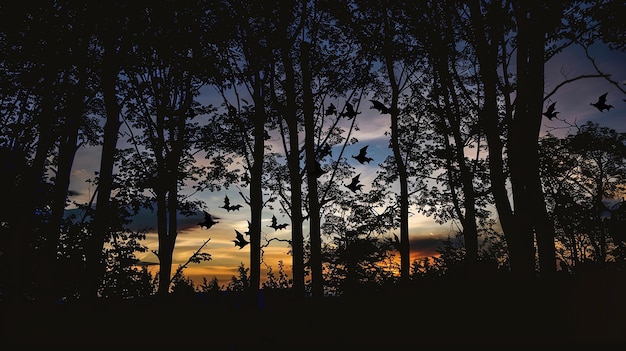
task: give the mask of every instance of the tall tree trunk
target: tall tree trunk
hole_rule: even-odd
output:
[[[478,247],[478,233],[476,213],[476,196],[473,184],[474,176],[467,163],[465,156],[465,144],[461,134],[460,105],[446,67],[443,71],[443,76],[444,84],[448,87],[445,94],[449,97],[451,109],[446,113],[453,137],[455,150],[456,162],[458,163],[462,194],[462,209],[460,205],[457,191],[453,191],[455,206],[462,227],[466,254],[465,259],[466,265],[470,274],[477,273]],[[450,188],[454,188],[453,183]]]
[[[311,44],[304,41],[301,45],[301,64],[303,91],[302,95],[303,99],[303,110],[305,129],[305,146],[307,177],[309,217],[310,256],[309,263],[311,274],[311,293],[314,298],[322,298],[324,293],[324,284],[322,271],[321,238],[321,220],[320,216],[321,208],[319,198],[317,178],[315,174],[317,163],[315,144],[315,123],[313,94],[311,89],[312,79],[309,57]]]
[[[543,7],[540,3],[520,2],[515,7],[515,16],[518,24],[517,43],[517,92],[515,106],[515,113],[510,130],[509,147],[509,163],[515,211],[515,220],[518,228],[521,228],[518,239],[522,276],[532,276],[535,272],[535,233],[539,252],[539,257],[542,273],[549,275],[556,271],[556,263],[553,225],[549,223],[539,172],[538,140],[542,117],[546,33],[541,14]]]
[[[390,108],[391,130],[391,146],[399,178],[400,192],[399,198],[400,202],[400,251],[401,266],[400,271],[402,283],[408,283],[410,276],[410,257],[409,228],[408,224],[409,212],[408,175],[407,168],[403,157],[400,143],[399,112],[398,103],[400,94],[399,85],[395,73],[395,64],[393,54],[393,50],[391,49],[394,33],[392,29],[393,24],[388,23],[389,19],[385,12],[384,23],[385,37],[384,50],[384,62],[386,69],[391,90],[391,103]]]
[[[160,193],[160,200],[158,204],[159,246],[160,271],[159,278],[159,296],[166,296],[170,290],[172,274],[173,255],[176,244],[178,229],[178,223],[177,219],[179,206],[178,191],[180,165],[184,152],[186,143],[184,139],[187,122],[187,112],[193,102],[193,95],[191,82],[188,77],[177,87],[180,98],[178,106],[173,106],[168,97],[157,99],[157,105],[163,108],[157,108],[157,119],[164,122],[166,118],[163,111],[169,110],[167,128],[164,123],[157,123],[159,136],[153,139],[161,144],[154,148],[157,156],[158,173],[159,177],[157,189]],[[167,130],[167,139],[164,135]],[[170,148],[165,147],[166,143]]]
[[[79,77],[79,82],[68,101],[65,111],[66,117],[65,122],[60,133],[57,170],[55,176],[55,180],[51,210],[51,214],[48,225],[48,229],[41,255],[43,265],[38,269],[43,290],[49,293],[45,298],[60,298],[57,283],[63,279],[63,272],[58,271],[59,267],[57,263],[57,252],[60,239],[61,229],[66,207],[72,167],[76,153],[79,147],[77,144],[79,131],[86,105],[85,100],[85,87],[87,76]]]
[[[101,154],[95,211],[92,228],[92,236],[88,239],[85,252],[86,266],[86,282],[82,285],[84,289],[80,298],[91,299],[97,298],[98,289],[105,273],[103,250],[115,209],[112,208],[110,199],[113,185],[113,171],[119,131],[121,124],[120,118],[121,108],[116,95],[116,88],[119,71],[119,67],[111,51],[115,49],[109,45],[105,45],[105,51],[103,55],[101,85],[105,108],[106,117]]]
[[[440,20],[439,13],[432,13],[430,17],[436,17],[435,24],[428,38],[431,42],[431,59],[435,73],[435,78],[439,78],[437,85],[441,87],[439,93],[444,99],[443,114],[441,122],[444,126],[448,126],[453,137],[455,150],[446,154],[455,155],[457,164],[462,194],[462,203],[458,192],[453,183],[455,176],[452,158],[447,158],[446,163],[453,206],[461,224],[465,247],[465,262],[470,274],[476,273],[478,254],[478,233],[476,213],[476,196],[473,184],[474,175],[465,158],[465,142],[461,134],[462,120],[461,102],[455,88],[449,67],[456,64],[449,53],[449,47],[454,44],[454,35],[451,21],[446,11],[441,11],[445,17]],[[452,151],[447,132],[443,139],[447,150]],[[440,11],[436,6],[433,11]]]
[[[157,233],[159,246],[158,246],[159,272],[158,289],[157,293],[159,297],[165,297],[169,293],[169,289],[171,273],[172,258],[170,246],[171,241],[167,234],[169,229],[167,225],[168,219],[168,210],[167,183],[163,181],[159,181],[159,184],[155,187],[157,210]],[[159,176],[163,175],[164,176],[165,172],[159,172]]]
[[[409,233],[408,221],[409,215],[408,175],[407,169],[402,155],[400,143],[400,134],[398,122],[399,118],[398,99],[399,101],[399,89],[395,77],[393,59],[388,55],[385,60],[389,77],[389,81],[392,91],[390,113],[391,117],[391,144],[395,162],[399,178],[400,192],[400,235],[401,279],[402,283],[407,283],[410,278],[410,256]]]
[[[253,136],[254,140],[253,155],[252,154],[253,163],[250,172],[250,204],[251,214],[250,237],[250,298],[256,299],[260,287],[261,241],[263,200],[262,183],[262,177],[264,158],[264,144],[265,124],[267,117],[265,113],[265,103],[261,83],[260,73],[256,70],[254,81],[253,98],[255,109],[253,125],[254,124]]]
[[[43,178],[45,172],[46,162],[52,148],[55,134],[54,130],[56,121],[53,97],[50,93],[42,96],[41,105],[39,116],[35,118],[37,123],[38,140],[34,158],[21,183],[21,199],[19,199],[15,230],[10,234],[7,258],[10,274],[6,300],[18,303],[24,301],[29,279],[33,278],[31,271],[35,254],[34,247],[37,233],[35,223],[40,222],[36,214],[46,196],[46,190]],[[51,91],[52,84],[46,84],[49,88],[44,90]],[[43,83],[50,83],[47,79]],[[51,79],[51,76],[45,78]]]
[[[484,17],[481,10],[480,0],[473,0],[468,3],[470,10],[470,17],[474,31],[475,48],[480,70],[481,81],[484,97],[483,107],[479,112],[479,120],[487,140],[489,159],[489,171],[491,187],[491,192],[494,197],[495,204],[501,226],[506,240],[509,253],[509,263],[512,271],[516,271],[521,268],[521,263],[518,257],[517,233],[518,229],[514,222],[513,213],[506,188],[506,180],[503,152],[503,141],[501,140],[497,95],[498,78],[497,71],[498,44],[499,36],[487,32]]]
[[[178,211],[178,187],[176,173],[178,173],[174,169],[174,173],[170,173],[170,179],[168,179],[167,212],[168,221],[167,226],[168,226],[166,240],[166,252],[160,251],[160,255],[166,254],[166,261],[170,264],[166,267],[167,273],[167,277],[165,274],[161,277],[167,278],[167,292],[169,292],[171,286],[173,255],[176,244],[178,229],[178,223],[177,219]],[[167,165],[171,172],[175,165]]]
[[[287,161],[289,172],[291,192],[290,210],[291,216],[293,279],[293,284],[294,296],[298,297],[303,296],[305,291],[304,284],[304,251],[302,201],[302,180],[300,171],[299,128],[296,101],[296,91],[295,74],[292,60],[290,56],[290,47],[281,46],[281,54],[285,72],[285,86],[286,104],[285,119],[288,127],[289,137],[289,149],[287,157]]]

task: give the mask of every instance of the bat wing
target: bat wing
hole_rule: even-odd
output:
[[[360,151],[359,156],[364,157],[366,156],[366,152],[367,152],[368,145],[365,146],[360,149]]]
[[[242,243],[246,240],[245,239],[242,233],[235,229],[236,235],[236,240]]]
[[[604,104],[606,101],[608,92],[606,93],[605,93],[599,97],[598,102],[599,103]]]

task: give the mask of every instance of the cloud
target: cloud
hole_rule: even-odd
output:
[[[409,240],[411,251],[411,260],[427,257],[439,255],[438,249],[443,246],[444,241],[448,238],[444,237],[434,237],[413,237]]]

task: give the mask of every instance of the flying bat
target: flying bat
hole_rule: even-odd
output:
[[[318,157],[321,159],[332,154],[332,147],[328,144],[324,144],[324,145],[317,148],[316,152]]]
[[[390,114],[391,109],[386,106],[382,103],[376,100],[369,100],[372,104],[373,105],[369,108],[378,110],[381,114]]]
[[[325,111],[325,115],[327,116],[332,115],[337,113],[337,110],[334,104],[332,103],[330,103],[330,104]]]
[[[235,229],[236,237],[236,239],[232,241],[235,243],[235,246],[239,246],[240,251],[243,247],[244,247],[249,243],[244,237],[242,233]]]
[[[244,231],[244,234],[249,236],[250,234],[250,229],[251,223],[248,219],[247,224],[248,222],[248,229],[245,233]]]
[[[220,207],[226,209],[228,212],[237,210],[237,211],[243,206],[239,204],[234,205],[230,205],[230,201],[227,195],[226,194],[224,201],[224,205]]]
[[[211,227],[219,222],[214,220],[212,216],[212,215],[205,211],[203,211],[205,220],[197,224],[201,226],[201,228],[205,227],[208,229],[212,228]],[[216,217],[216,219],[220,219],[218,218]]]
[[[273,216],[271,225],[268,225],[268,227],[270,227],[276,230],[283,229],[285,229],[288,225],[287,223],[277,224],[277,219],[274,214]]]
[[[352,191],[356,193],[358,191],[356,190],[361,190],[362,184],[359,184],[359,180],[360,174],[357,174],[354,178],[353,176],[351,183],[347,185],[344,185]]]
[[[241,207],[242,209],[242,205],[240,204],[235,204],[237,205],[233,205],[228,208],[230,209],[226,209],[230,212],[231,210],[234,211],[236,210],[237,212]]]
[[[224,205],[220,207],[226,209],[228,212],[230,205],[230,201],[228,196],[226,195],[224,199]]]
[[[352,155],[352,157],[359,161],[361,164],[368,163],[373,160],[373,159],[367,156],[366,156],[368,145],[366,145],[360,149],[360,151],[358,155]]]
[[[556,117],[556,114],[560,113],[557,111],[555,111],[555,106],[556,102],[553,102],[548,108],[546,112],[543,112],[543,115],[547,117],[547,118],[551,120],[552,118]]]
[[[348,102],[346,102],[345,108],[345,112],[340,113],[340,117],[346,117],[350,119],[354,118],[356,115],[362,113],[360,112],[356,112],[352,104]]]
[[[598,101],[594,103],[591,103],[589,104],[595,107],[601,112],[603,112],[603,110],[605,110],[609,111],[609,110],[614,107],[612,105],[608,105],[606,104],[606,100],[608,92],[599,96]]]
[[[308,173],[316,178],[318,178],[327,172],[321,166],[319,162],[320,161],[315,160],[315,166],[311,172]]]

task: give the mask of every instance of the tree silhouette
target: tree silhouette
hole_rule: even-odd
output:
[[[98,287],[103,277],[102,253],[107,236],[107,225],[111,220],[114,210],[110,201],[114,180],[113,172],[119,132],[121,123],[122,102],[118,100],[117,90],[124,91],[122,80],[118,79],[126,64],[130,64],[130,58],[126,57],[122,48],[126,48],[130,46],[129,40],[120,34],[125,28],[123,22],[126,17],[130,16],[131,10],[116,2],[113,8],[104,6],[95,8],[92,13],[99,13],[101,21],[97,22],[100,44],[102,48],[102,63],[98,72],[100,76],[100,88],[103,97],[105,120],[103,132],[102,147],[98,177],[98,188],[95,213],[93,223],[93,235],[88,241],[86,247],[86,255],[87,277],[82,294],[85,298],[96,298]]]
[[[591,122],[580,127],[563,114],[568,105],[558,89],[583,78],[601,78],[610,86],[580,101],[585,110],[605,117],[615,114],[624,85],[612,79],[590,54],[593,43],[624,47],[617,2],[430,2],[318,1],[280,2],[223,1],[80,4],[64,0],[39,4],[0,4],[0,168],[3,176],[0,221],[0,306],[4,322],[0,338],[16,346],[79,344],[78,336],[114,345],[185,343],[170,334],[214,332],[222,338],[214,344],[235,348],[263,343],[294,346],[301,337],[313,346],[396,346],[418,336],[425,345],[444,343],[514,342],[559,344],[624,339],[611,333],[624,323],[599,314],[610,309],[620,312],[625,285],[621,283],[626,251],[624,231],[624,134]],[[250,265],[241,263],[231,281],[221,287],[216,278],[199,284],[184,274],[190,265],[211,259],[204,243],[172,273],[176,242],[182,216],[192,216],[195,229],[208,234],[228,221],[202,222],[202,211],[215,212],[195,197],[201,192],[226,191],[235,186],[250,211],[249,227],[229,249],[250,248]],[[555,86],[545,63],[575,43],[596,72],[572,77],[564,71]],[[79,148],[89,145],[100,155],[98,172],[88,181],[90,194],[77,194],[71,181]],[[267,265],[267,280],[260,279],[265,247],[277,241],[291,244],[292,273],[281,260],[277,272]],[[408,233],[411,213],[426,215],[449,228],[448,240]],[[397,323],[392,338],[384,329],[345,329],[345,325],[379,324],[391,315],[421,315],[431,319],[416,329],[409,323]],[[366,116],[389,122],[389,127],[363,141],[359,132]],[[147,252],[146,234],[157,229],[159,263],[138,261],[138,255]],[[138,228],[138,213],[155,209],[156,228]],[[539,138],[542,125],[555,131],[572,130],[572,134]],[[287,219],[264,225],[266,209]],[[544,111],[559,100],[559,117],[545,118]],[[379,159],[379,144],[382,139],[389,143],[388,157]],[[587,104],[608,92],[599,111]],[[267,237],[291,230],[291,240]],[[366,157],[349,157],[368,144]],[[454,316],[458,329],[442,328]],[[221,208],[226,214],[239,208],[226,203]],[[136,315],[156,323],[136,324]],[[166,324],[172,317],[189,323]],[[343,185],[358,180],[352,190]],[[554,316],[572,316],[555,322]]]
[[[565,139],[558,139],[551,134],[541,139],[542,163],[542,176],[552,210],[552,214],[556,220],[558,232],[557,240],[567,249],[561,252],[560,260],[566,263],[570,270],[576,269],[581,263],[592,261],[602,264],[607,263],[611,247],[607,225],[612,217],[612,210],[619,207],[621,180],[624,176],[623,162],[625,137],[623,133],[619,133],[606,127],[601,127],[597,124],[589,122],[577,128],[576,133],[570,134]]]
[[[234,40],[229,41],[224,49],[237,54],[229,58],[230,74],[237,79],[233,83],[240,84],[244,86],[251,98],[250,111],[247,115],[250,121],[251,139],[249,154],[246,167],[249,174],[249,204],[251,211],[251,216],[249,232],[250,238],[250,276],[251,298],[257,298],[256,290],[260,287],[261,244],[262,212],[264,204],[263,193],[263,174],[265,154],[266,126],[269,117],[270,89],[269,84],[272,74],[272,66],[274,59],[271,46],[272,24],[271,26],[273,3],[250,3],[243,1],[233,1],[226,9],[224,13],[220,13],[218,25],[228,29]]]
[[[149,8],[143,19],[145,35],[143,41],[135,46],[141,57],[140,64],[127,71],[128,78],[134,87],[130,108],[133,127],[144,132],[133,139],[147,151],[138,154],[144,173],[141,175],[143,188],[153,192],[156,205],[157,227],[159,243],[158,251],[153,251],[158,257],[160,264],[159,294],[164,295],[169,293],[171,275],[172,257],[178,232],[178,216],[193,214],[194,203],[185,204],[184,195],[180,193],[181,185],[197,176],[191,166],[195,161],[191,150],[197,139],[198,128],[190,122],[201,110],[195,99],[203,82],[203,71],[198,68],[204,63],[200,49],[196,47],[189,48],[179,44],[185,41],[193,42],[199,40],[200,32],[194,25],[196,13],[189,8],[173,14],[160,7]],[[175,21],[179,26],[168,26],[169,21]],[[168,37],[168,41],[163,42],[163,37]],[[135,148],[139,151],[139,145],[135,144]],[[162,33],[158,37],[154,33]]]
[[[451,16],[453,12],[448,9],[449,4],[443,3],[439,5],[427,6],[428,17],[435,20],[422,23],[428,30],[421,40],[425,43],[428,58],[433,71],[432,96],[431,108],[435,117],[435,128],[440,136],[439,140],[443,145],[438,154],[432,155],[441,160],[447,176],[444,182],[449,190],[448,196],[441,194],[441,198],[450,200],[454,216],[459,222],[464,241],[466,265],[471,274],[476,268],[479,252],[479,216],[485,219],[484,200],[479,199],[478,186],[482,185],[479,181],[481,174],[481,154],[484,149],[481,145],[481,133],[476,114],[472,112],[473,107],[472,98],[468,91],[455,83],[464,79],[454,66],[466,64],[464,55],[453,46],[457,41],[458,29]],[[476,148],[476,157],[471,160],[466,157],[465,148]],[[482,189],[483,194],[488,191]]]

